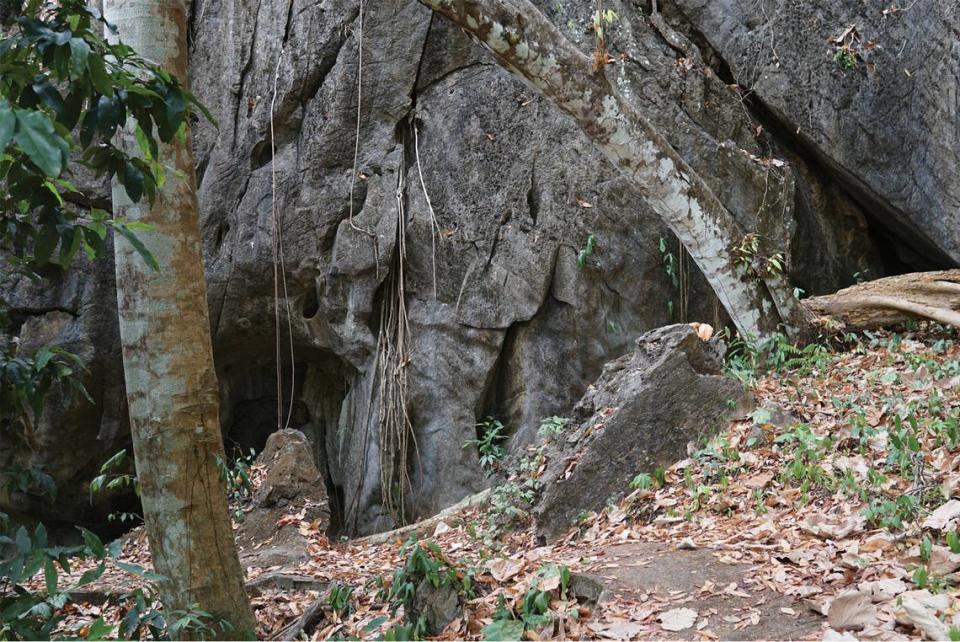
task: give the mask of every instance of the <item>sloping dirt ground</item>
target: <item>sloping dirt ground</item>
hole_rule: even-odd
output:
[[[753,583],[751,565],[736,562],[723,552],[705,549],[683,550],[664,544],[644,542],[632,542],[608,547],[603,562],[584,569],[596,575],[605,588],[600,607],[644,609],[648,603],[668,602],[679,607],[688,607],[698,612],[697,620],[691,631],[641,631],[645,635],[668,639],[689,639],[694,631],[710,631],[722,640],[759,640],[820,639],[822,618],[813,614],[798,599],[785,596]]]
[[[748,380],[759,406],[750,418],[732,423],[705,447],[691,445],[689,457],[664,471],[643,476],[599,512],[582,516],[579,526],[554,545],[540,546],[521,519],[514,529],[494,538],[491,529],[505,526],[504,488],[538,477],[537,465],[519,471],[493,489],[494,514],[487,506],[467,508],[458,519],[442,522],[418,544],[404,546],[406,535],[375,545],[358,542],[329,542],[316,525],[293,513],[280,519],[277,527],[294,528],[309,542],[305,559],[271,567],[249,567],[249,581],[261,580],[252,597],[262,639],[277,636],[309,610],[318,614],[303,630],[308,638],[396,639],[402,636],[403,607],[392,611],[387,593],[414,546],[422,546],[459,584],[468,579],[475,596],[465,596],[462,609],[435,639],[494,639],[491,624],[505,622],[526,639],[943,639],[960,635],[960,535],[960,350],[956,333],[922,325],[920,330],[850,336],[842,347],[777,348],[774,372],[755,376],[748,351],[730,360],[731,371]],[[76,604],[64,629],[75,630],[98,615],[115,622],[129,607],[120,599],[101,604]],[[565,566],[573,575],[572,584],[593,576],[604,586],[599,604],[560,584],[556,573]],[[145,563],[149,558],[143,538],[135,534],[127,540],[121,559]],[[142,581],[112,567],[100,583],[105,591]],[[350,589],[349,608],[334,609],[330,589],[336,582]],[[547,612],[530,617],[528,595],[546,594]],[[280,571],[300,579],[278,583],[262,582]]]

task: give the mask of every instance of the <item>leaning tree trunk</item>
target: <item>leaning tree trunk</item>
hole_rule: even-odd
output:
[[[682,242],[742,335],[757,338],[776,332],[781,325],[793,336],[807,326],[804,312],[781,274],[748,275],[736,262],[734,250],[746,234],[702,178],[680,157],[663,136],[612,87],[603,73],[592,71],[592,61],[567,39],[529,0],[418,0],[447,18],[488,47],[507,70],[527,81],[564,112],[572,116],[583,132],[644,197],[647,203]]]
[[[244,590],[244,575],[238,559],[226,497],[216,461],[224,453],[219,423],[218,387],[214,367],[201,248],[195,174],[190,139],[161,146],[159,161],[172,168],[154,206],[132,205],[123,187],[115,183],[112,191],[116,216],[147,223],[153,228],[138,235],[160,264],[160,270],[153,273],[127,241],[117,235],[115,239],[117,293],[126,388],[138,481],[155,571],[167,578],[160,586],[162,604],[169,611],[195,607],[231,624],[231,629],[216,634],[232,639],[252,636],[256,625]],[[180,79],[187,78],[187,8],[182,0],[103,0],[104,17],[118,27],[124,43]],[[128,150],[136,150],[126,133]]]

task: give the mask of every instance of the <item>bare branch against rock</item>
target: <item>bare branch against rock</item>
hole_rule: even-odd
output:
[[[423,4],[452,21],[492,51],[502,66],[529,83],[573,119],[594,144],[644,196],[648,204],[675,233],[695,261],[742,335],[757,337],[773,333],[783,324],[792,335],[804,327],[804,313],[781,274],[747,275],[738,267],[731,251],[746,234],[702,178],[679,155],[653,126],[617,93],[602,73],[593,73],[590,59],[568,40],[529,0],[418,0]]]

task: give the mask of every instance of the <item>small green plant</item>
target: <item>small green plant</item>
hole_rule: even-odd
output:
[[[845,48],[837,48],[833,55],[833,60],[840,68],[848,70],[854,68],[856,62],[855,55],[849,50]]]
[[[94,495],[104,490],[110,491],[131,488],[139,495],[139,483],[135,476],[128,471],[130,468],[126,449],[122,449],[110,457],[101,465],[98,475],[90,482],[89,491],[91,503]]]
[[[654,479],[649,473],[640,473],[633,478],[629,484],[629,488],[633,490],[647,490],[653,487]]]
[[[617,19],[617,15],[614,10],[598,8],[594,13],[592,17],[592,25],[595,35],[595,45],[593,65],[593,71],[597,72],[612,60],[607,47],[607,41],[605,28],[613,23]]]
[[[485,640],[522,640],[526,631],[535,631],[551,625],[565,614],[551,610],[551,604],[556,600],[567,600],[571,575],[568,567],[549,563],[539,569],[532,584],[512,610],[507,604],[502,593],[498,599],[498,605],[494,615],[494,621],[482,629]]]
[[[530,448],[504,483],[498,484],[492,489],[486,515],[486,533],[490,539],[495,539],[507,531],[529,519],[530,511],[540,488],[539,469],[543,462],[543,446]]]
[[[895,499],[881,498],[873,499],[869,506],[863,510],[863,515],[871,525],[893,531],[902,532],[907,526],[915,521],[919,515],[919,501],[915,496],[903,494]]]
[[[327,603],[333,611],[342,618],[348,618],[355,610],[355,606],[353,600],[353,589],[351,586],[342,584],[338,582],[332,585],[327,596]]]
[[[596,236],[592,234],[589,234],[583,246],[578,253],[577,258],[577,265],[579,269],[584,269],[587,265],[589,257],[593,255],[596,250],[598,245]]]
[[[475,597],[474,570],[459,568],[450,563],[438,545],[431,541],[420,542],[413,536],[401,547],[401,554],[407,554],[405,564],[395,570],[389,582],[382,577],[375,580],[378,586],[377,599],[387,603],[393,615],[402,607],[408,619],[403,626],[393,631],[397,638],[406,640],[421,639],[425,633],[425,619],[423,615],[418,615],[414,621],[410,621],[411,610],[418,586],[423,582],[427,582],[435,588],[452,587],[461,599],[469,599]]]
[[[661,261],[665,274],[669,277],[674,288],[679,288],[680,282],[679,264],[676,256],[672,252],[668,251],[666,241],[662,236],[658,243],[658,248],[661,255]]]
[[[504,434],[505,428],[500,421],[492,417],[487,417],[476,425],[481,434],[478,438],[467,441],[462,447],[466,448],[476,446],[478,450],[480,466],[488,476],[494,472],[498,464],[503,460],[507,453],[506,449],[500,444],[508,438]]]
[[[730,250],[736,265],[747,274],[760,279],[782,275],[785,269],[785,258],[783,252],[777,252],[765,255],[761,250],[762,238],[758,233],[748,233]]]
[[[252,448],[245,454],[239,454],[229,463],[217,454],[216,461],[220,478],[225,485],[229,500],[239,501],[249,497],[253,489],[249,473],[256,456],[256,451]]]
[[[675,289],[680,289],[680,272],[678,259],[672,252],[668,251],[665,239],[662,236],[659,240],[658,248],[661,254],[661,261],[665,272]],[[666,303],[668,314],[671,320],[675,318],[675,305],[673,299],[668,299]]]
[[[541,437],[550,437],[556,435],[561,434],[569,423],[571,419],[557,416],[552,416],[542,420],[537,434]]]

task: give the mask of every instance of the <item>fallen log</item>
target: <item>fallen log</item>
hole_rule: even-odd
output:
[[[801,302],[813,315],[841,322],[845,330],[861,330],[894,325],[917,319],[926,319],[960,328],[960,269],[913,273],[883,278],[854,285],[832,294],[805,299]]]

